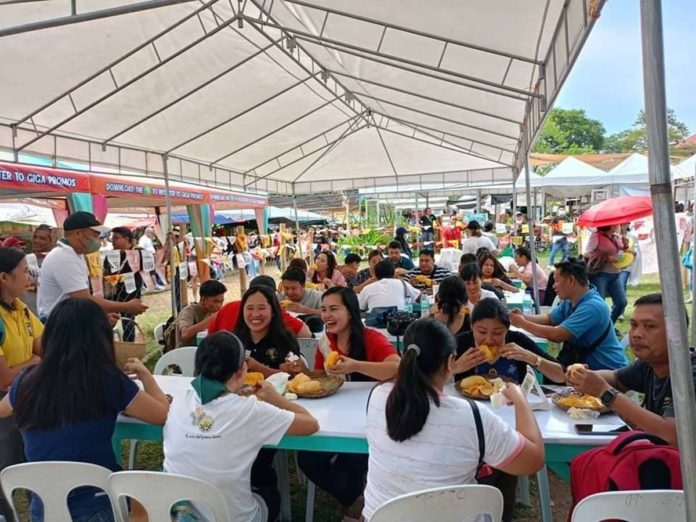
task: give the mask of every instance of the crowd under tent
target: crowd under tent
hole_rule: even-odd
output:
[[[59,160],[113,168],[118,172],[168,178],[227,189],[290,195],[431,182],[446,188],[448,183],[513,183],[528,161],[529,149],[604,5],[604,0],[541,0],[522,2],[491,0],[413,2],[329,0],[203,0],[48,0],[0,4],[0,53],[3,57],[3,80],[0,93],[0,148],[11,153],[16,163],[26,153]],[[660,0],[641,0],[645,92],[652,194],[662,248],[658,249],[664,292],[677,295],[679,282],[670,265],[678,266],[667,148],[661,8]],[[688,519],[696,519],[696,475],[690,472],[696,461],[694,390],[683,369],[688,367],[683,304],[665,303]]]

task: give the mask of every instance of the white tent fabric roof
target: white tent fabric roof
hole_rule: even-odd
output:
[[[674,170],[674,179],[692,179],[696,177],[696,154],[694,154],[677,165]]]
[[[523,165],[526,145],[531,142],[582,47],[604,2],[577,0],[481,0],[457,1],[255,0],[240,2],[217,0],[44,0],[18,3],[0,1],[0,53],[3,57],[3,81],[0,85],[0,149],[12,152],[17,162],[27,154],[86,164],[91,170],[107,169],[163,177],[165,170],[174,179],[221,187],[280,194],[303,194],[380,186],[465,183],[511,183]]]
[[[634,153],[612,169],[608,173],[611,177],[611,183],[616,185],[637,184],[649,184],[648,156]],[[677,172],[674,167],[670,167],[670,171],[673,179],[677,178]]]

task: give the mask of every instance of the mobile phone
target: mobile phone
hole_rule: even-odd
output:
[[[625,426],[619,426],[607,424],[574,424],[576,433],[583,435],[603,435],[614,434],[625,430]]]

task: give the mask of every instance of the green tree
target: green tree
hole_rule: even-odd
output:
[[[633,124],[632,128],[619,132],[608,137],[605,142],[605,150],[613,152],[630,152],[643,151],[647,150],[647,119],[644,111],[640,110]],[[668,136],[669,144],[677,143],[683,140],[688,136],[689,132],[687,125],[679,120],[672,109],[667,109]]]
[[[601,122],[587,117],[583,109],[566,109],[554,108],[549,115],[532,151],[543,153],[578,153],[599,151],[603,147],[605,130]]]

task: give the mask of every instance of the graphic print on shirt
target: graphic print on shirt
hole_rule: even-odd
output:
[[[214,420],[203,411],[202,407],[198,406],[195,411],[191,413],[192,420],[192,424],[198,427],[201,431],[206,432],[210,430],[214,424]]]

